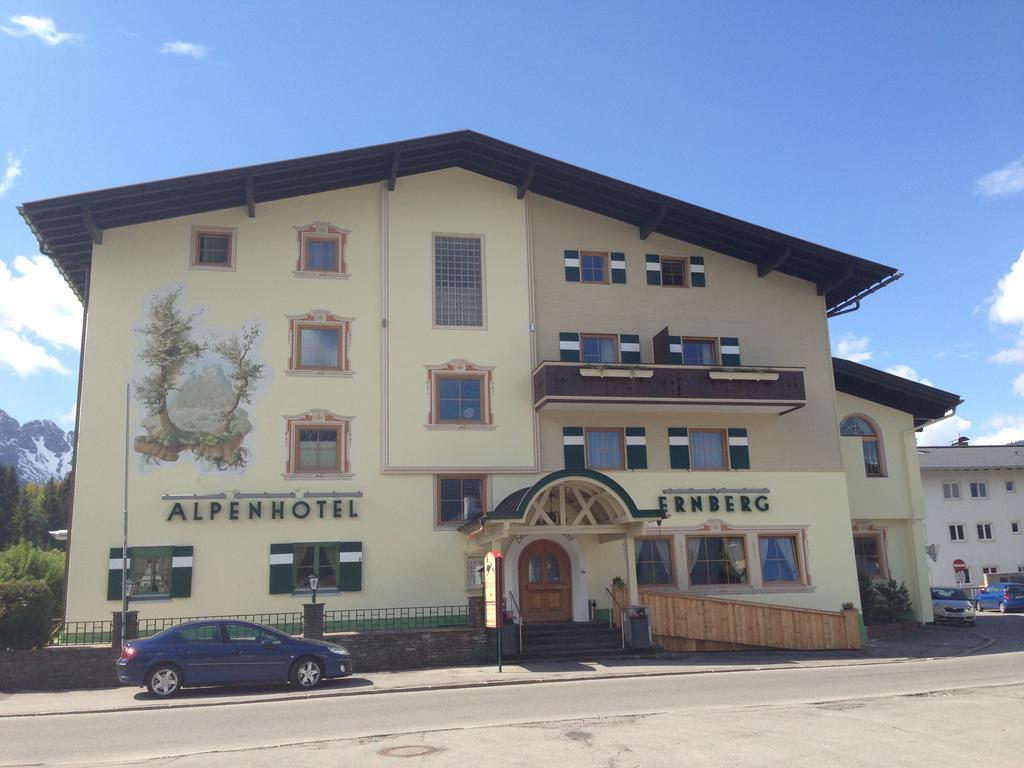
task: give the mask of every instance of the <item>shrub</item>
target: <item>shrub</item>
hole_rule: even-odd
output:
[[[879,596],[870,577],[863,573],[858,572],[858,581],[860,596],[863,619],[865,624],[872,624],[877,623],[877,619],[879,603]]]
[[[26,541],[17,544],[0,551],[0,582],[43,580],[50,589],[53,596],[56,615],[60,614],[62,608],[65,570],[65,553],[59,550],[48,550],[42,549]]]
[[[40,580],[33,581],[15,581],[0,583],[0,649],[29,649],[46,645],[50,635],[54,603],[52,594],[46,583]]]
[[[912,603],[905,582],[898,585],[892,578],[888,580],[875,585],[875,590],[879,598],[878,615],[879,623],[894,623],[904,619],[908,613],[912,612]]]

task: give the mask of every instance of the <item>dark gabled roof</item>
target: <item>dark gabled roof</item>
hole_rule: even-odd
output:
[[[84,299],[93,243],[101,239],[102,230],[209,211],[237,207],[388,180],[390,185],[403,176],[457,167],[517,186],[521,195],[529,191],[639,227],[642,233],[653,231],[758,265],[764,275],[773,270],[816,283],[830,310],[899,273],[895,269],[749,223],[621,181],[467,130],[345,151],[101,190],[26,203],[18,210],[38,238],[42,252],[50,256],[80,298]]]
[[[909,413],[913,416],[915,428],[929,421],[940,418],[963,402],[959,395],[942,390],[851,361],[833,357],[833,367],[836,390],[841,392]]]

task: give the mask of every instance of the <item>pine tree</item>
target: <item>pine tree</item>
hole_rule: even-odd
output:
[[[16,541],[13,522],[18,503],[18,485],[17,470],[15,466],[0,466],[0,550]]]
[[[48,531],[66,528],[66,520],[62,506],[59,482],[51,478],[44,486],[40,506],[41,512],[46,521]],[[43,546],[49,547],[48,540]]]
[[[42,493],[39,487],[28,483],[20,491],[13,521],[14,534],[13,538],[40,546],[45,546],[49,538],[46,518],[43,512],[41,503]]]

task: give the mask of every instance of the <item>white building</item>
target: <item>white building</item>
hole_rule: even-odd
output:
[[[927,564],[932,585],[948,585],[959,581],[954,569],[954,561],[961,560],[967,569],[959,579],[968,585],[982,585],[985,574],[1019,574],[1024,581],[1024,445],[988,446],[964,446],[950,447],[922,447],[919,456],[925,500],[927,543],[936,547],[936,559]]]

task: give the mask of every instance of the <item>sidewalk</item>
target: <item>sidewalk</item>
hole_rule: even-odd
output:
[[[145,690],[130,687],[59,692],[35,692],[0,694],[0,718],[246,704],[292,700],[492,686],[533,684],[613,678],[721,673],[804,667],[892,663],[968,654],[988,648],[993,642],[975,631],[966,628],[929,626],[921,631],[893,640],[873,641],[857,652],[813,652],[773,651],[673,654],[654,659],[611,659],[584,662],[560,661],[505,664],[502,673],[495,666],[467,667],[358,674],[358,659],[355,677],[326,682],[313,692],[302,693],[286,686],[187,689],[170,701],[153,700]]]

